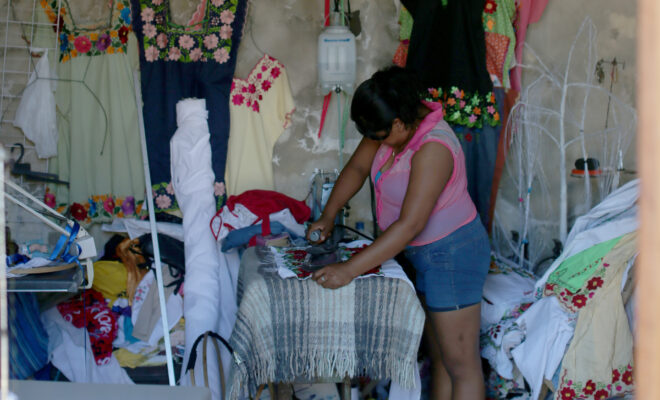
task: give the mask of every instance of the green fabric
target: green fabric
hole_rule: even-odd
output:
[[[413,24],[413,20],[412,16],[406,8],[402,6],[399,16],[400,31],[399,36],[399,40],[410,40]]]
[[[560,265],[549,277],[547,283],[554,284],[563,287],[574,293],[581,289],[594,273],[600,265],[604,256],[610,252],[623,236],[597,244],[574,255],[563,261]]]
[[[506,89],[510,87],[509,71],[515,56],[516,36],[513,25],[513,21],[515,18],[516,11],[515,0],[486,0],[483,16],[483,23],[485,32],[498,33],[506,36],[510,39],[507,54],[503,68],[503,73],[504,81],[502,83]],[[494,11],[488,12],[494,8]]]
[[[125,51],[95,55],[79,54],[65,62],[57,62],[58,58],[53,55],[49,60],[54,61],[58,76],[56,98],[58,121],[58,155],[49,160],[49,170],[71,184],[68,188],[64,185],[53,185],[49,189],[55,196],[55,202],[59,205],[71,205],[71,211],[75,218],[83,223],[111,221],[114,216],[133,216],[144,197],[145,187],[140,138],[133,80],[133,71],[138,70],[139,61],[137,38],[130,32]],[[55,39],[52,29],[40,30],[38,38],[51,46]],[[47,22],[46,13],[38,13],[42,22]]]

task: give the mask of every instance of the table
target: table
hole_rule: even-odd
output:
[[[239,309],[230,342],[234,352],[234,366],[232,370],[230,398],[237,398],[246,391],[254,395],[260,385],[270,382],[291,382],[300,378],[312,381],[319,379],[341,379],[347,376],[368,376],[374,379],[391,379],[405,389],[414,386],[417,364],[417,354],[426,316],[412,286],[404,280],[377,276],[354,280],[351,284],[335,290],[325,289],[311,280],[281,279],[267,247],[253,247],[246,250],[241,259],[238,288]]]

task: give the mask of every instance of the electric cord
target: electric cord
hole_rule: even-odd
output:
[[[339,227],[353,232],[369,240],[373,241],[375,239],[355,229],[345,225],[341,224],[335,224],[335,227]]]

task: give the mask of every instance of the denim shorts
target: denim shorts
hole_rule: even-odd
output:
[[[415,268],[416,278],[416,286],[419,293],[425,297],[426,305],[430,311],[438,312],[456,310],[481,302],[483,287],[490,264],[490,248],[488,236],[478,216],[473,221],[461,227],[449,235],[430,244],[419,246],[408,246],[404,252],[405,256]]]

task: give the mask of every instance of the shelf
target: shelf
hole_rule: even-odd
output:
[[[62,292],[75,293],[81,288],[84,278],[84,274],[82,268],[70,268],[65,270],[41,274],[33,274],[20,277],[7,279],[7,292]]]

